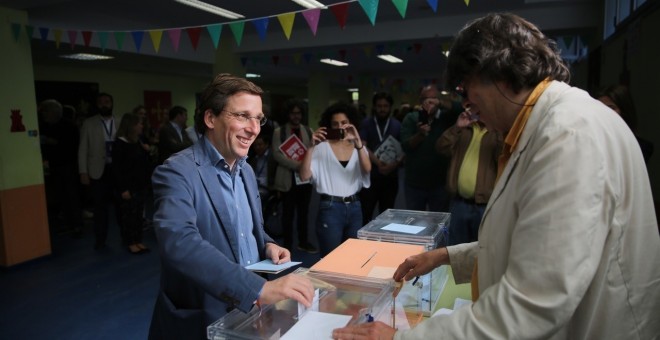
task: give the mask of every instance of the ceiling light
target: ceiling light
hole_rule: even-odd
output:
[[[404,61],[392,55],[378,55],[378,58],[382,59],[391,63],[401,63]]]
[[[350,92],[359,92],[359,89],[357,88],[348,88],[347,91]]]
[[[60,57],[62,58],[78,60],[90,61],[93,60],[104,60],[111,59],[115,58],[111,56],[92,54],[86,53],[77,53],[75,54],[61,55]]]
[[[231,19],[239,19],[244,18],[244,16],[224,9],[201,1],[195,0],[173,0],[176,2],[202,10],[224,17]]]
[[[448,49],[447,51],[443,51],[442,54],[446,56],[444,57],[448,57],[450,52],[449,51]]]
[[[321,8],[327,8],[326,5],[314,0],[291,0],[294,2],[308,9]]]
[[[260,74],[252,73],[246,73],[246,78],[260,78],[261,76]]]
[[[336,66],[348,66],[348,63],[332,59],[327,58],[325,59],[321,59],[320,62]]]

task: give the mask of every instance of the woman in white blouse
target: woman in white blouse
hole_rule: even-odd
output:
[[[368,152],[360,138],[358,130],[355,125],[357,121],[357,111],[353,106],[343,103],[336,103],[327,108],[321,117],[320,126],[312,135],[314,145],[307,151],[300,170],[300,176],[303,181],[310,180],[320,195],[319,209],[316,221],[316,229],[319,242],[321,257],[326,255],[348,238],[357,238],[357,232],[362,226],[362,213],[358,194],[362,187],[370,187],[370,177],[371,165]]]

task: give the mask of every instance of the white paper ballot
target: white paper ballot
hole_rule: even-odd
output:
[[[398,232],[410,234],[417,234],[425,229],[426,227],[417,226],[411,225],[399,224],[395,223],[391,223],[386,226],[381,228],[383,230]]]
[[[280,338],[283,340],[305,340],[312,339],[316,340],[327,339],[332,339],[332,332],[334,329],[343,327],[347,325],[351,318],[351,315],[343,315],[320,312],[310,310],[288,331]]]
[[[252,271],[258,272],[262,272],[276,274],[284,270],[300,264],[303,262],[292,262],[292,261],[277,265],[273,263],[271,259],[267,259],[256,263],[245,267],[245,268]]]
[[[298,319],[300,320],[304,315],[307,311],[319,311],[319,289],[315,289],[315,291],[311,307],[308,308],[303,305],[304,304],[298,303]]]

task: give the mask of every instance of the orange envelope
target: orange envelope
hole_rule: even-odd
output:
[[[384,279],[391,278],[396,269],[407,257],[424,252],[424,246],[358,239],[348,239],[343,243],[311,267],[311,270],[318,271]]]

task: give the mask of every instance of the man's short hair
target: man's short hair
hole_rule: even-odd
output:
[[[234,76],[226,73],[222,73],[217,75],[212,82],[209,83],[203,91],[200,97],[200,103],[195,116],[195,130],[200,134],[205,134],[207,127],[204,121],[205,112],[210,109],[216,117],[223,111],[228,99],[232,96],[240,92],[244,92],[255,95],[262,95],[263,91],[260,87],[249,81],[243,78]]]
[[[376,103],[377,101],[383,99],[384,99],[388,102],[390,106],[393,106],[394,100],[393,102],[393,97],[389,93],[383,92],[379,92],[375,94],[374,95],[372,99],[372,104],[375,109]]]
[[[468,77],[474,75],[485,81],[502,81],[510,85],[513,91],[517,93],[524,88],[532,88],[546,78],[567,82],[570,78],[570,73],[563,61],[556,43],[547,37],[533,24],[518,16],[508,13],[494,13],[470,22],[459,32],[451,48],[447,62],[446,77],[447,88],[453,89]]]
[[[187,111],[184,107],[180,106],[175,106],[171,108],[169,112],[169,119],[170,121],[174,119],[179,115],[182,114],[187,113]]]

